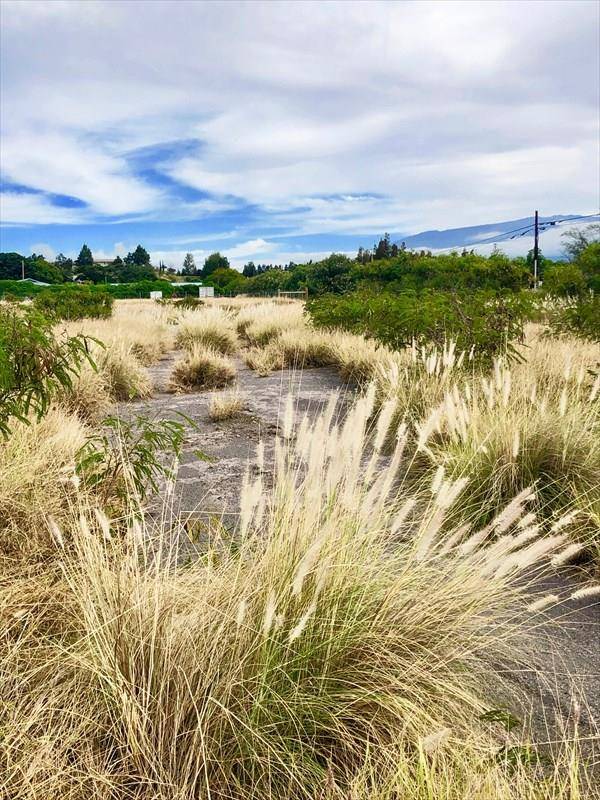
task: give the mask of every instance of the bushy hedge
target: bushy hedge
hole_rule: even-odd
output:
[[[392,348],[400,348],[414,341],[419,343],[434,342],[440,344],[449,339],[455,340],[460,351],[474,349],[475,358],[488,360],[504,352],[515,354],[514,343],[522,338],[524,326],[532,311],[532,301],[528,294],[522,293],[481,291],[461,294],[441,291],[427,290],[422,292],[405,292],[396,294],[385,292],[371,294],[359,292],[343,295],[325,295],[308,302],[308,310],[313,322],[320,327],[335,327],[373,337]]]
[[[56,319],[71,320],[86,318],[107,318],[111,316],[114,299],[111,294],[106,291],[93,291],[92,287],[84,286],[64,285],[61,291],[46,289],[38,293],[34,299],[34,304],[37,309],[50,318]]]
[[[151,291],[161,291],[164,297],[174,297],[197,296],[198,292],[198,285],[182,285],[164,280],[148,281],[143,281],[113,285],[109,284],[66,284],[43,287],[26,281],[0,280],[0,298],[8,296],[18,299],[32,298],[43,292],[59,293],[83,287],[91,292],[107,293],[116,299],[149,298]]]

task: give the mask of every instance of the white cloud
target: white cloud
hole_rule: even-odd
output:
[[[46,243],[41,242],[30,245],[29,252],[41,255],[48,261],[54,261],[57,254],[54,248],[50,245]]]
[[[244,257],[246,258],[258,256],[266,256],[275,250],[275,245],[260,238],[256,239],[250,240],[225,250],[224,253],[227,257],[234,259]]]
[[[598,85],[597,3],[567,0],[544,4],[542,17],[538,2],[345,2],[311,3],[261,2],[12,2],[3,5],[3,169],[11,181],[83,199],[88,209],[60,209],[38,196],[10,194],[2,210],[4,222],[68,224],[106,216],[136,215],[159,220],[208,217],[236,209],[238,198],[260,208],[260,225],[241,233],[233,249],[273,239],[272,228],[298,233],[405,231],[462,226],[524,216],[540,205],[545,213],[591,212],[598,204],[597,97]],[[177,180],[217,196],[194,202],[173,200],[166,185],[151,184],[131,169],[129,150],[180,139],[201,141],[197,154],[181,154],[155,165]]]
[[[53,205],[42,195],[5,191],[0,194],[0,219],[3,225],[8,224],[75,224],[84,220],[85,216],[80,209],[66,208]]]

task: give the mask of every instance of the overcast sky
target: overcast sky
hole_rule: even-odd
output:
[[[125,252],[141,241],[155,257],[177,266],[186,250],[200,258],[218,248],[238,266],[247,261],[299,261],[335,250],[352,251],[388,230],[397,235],[523,218],[538,206],[543,214],[586,214],[599,208],[598,85],[599,4],[595,0],[479,2],[235,2],[2,0],[2,238],[1,249],[74,254],[85,240],[99,257]]]

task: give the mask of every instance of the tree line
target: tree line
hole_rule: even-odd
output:
[[[19,280],[25,262],[25,276],[49,283],[62,283],[74,280],[96,283],[132,283],[163,278],[173,280],[177,275],[211,285],[221,294],[276,294],[278,290],[293,291],[308,289],[309,294],[342,294],[356,290],[417,291],[432,289],[452,291],[484,289],[517,291],[531,285],[533,269],[532,251],[525,257],[510,258],[496,248],[488,257],[468,250],[437,254],[424,250],[417,252],[390,241],[389,234],[385,234],[371,250],[359,249],[355,259],[336,252],[321,261],[284,265],[246,263],[241,272],[232,268],[227,257],[218,251],[207,256],[201,266],[196,264],[192,253],[187,253],[180,273],[161,264],[156,268],[151,265],[149,254],[141,244],[123,258],[118,256],[109,263],[95,261],[88,245],[84,243],[77,258],[72,260],[59,253],[52,264],[36,253],[26,258],[17,253],[0,253],[0,279]],[[543,284],[552,294],[565,296],[577,294],[589,289],[600,292],[600,225],[592,224],[583,229],[574,229],[563,234],[565,260],[553,261],[540,254],[539,263]]]

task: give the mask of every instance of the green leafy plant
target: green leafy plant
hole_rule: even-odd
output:
[[[89,348],[90,338],[82,335],[60,337],[55,334],[51,323],[37,308],[11,303],[0,305],[0,435],[8,437],[12,418],[26,423],[30,414],[34,414],[38,419],[44,415],[57,389],[70,389],[83,361],[87,361],[94,367]]]
[[[559,335],[564,334],[572,335],[600,343],[600,295],[589,293],[586,295],[557,306],[549,311],[548,320],[551,333]]]
[[[130,421],[111,416],[105,419],[101,431],[89,437],[85,444],[78,452],[76,460],[76,472],[86,486],[95,490],[102,498],[125,497],[133,489],[142,500],[152,491],[157,491],[160,478],[172,479],[173,475],[172,461],[181,455],[187,424],[196,427],[195,422],[179,412],[183,421],[154,419],[139,414]],[[171,462],[165,461],[163,456],[168,453],[172,456]]]
[[[532,312],[532,300],[523,293],[482,291],[461,293],[427,290],[420,292],[408,291],[397,294],[387,291],[372,294],[360,292],[339,296],[327,295],[310,300],[307,310],[314,324],[327,328],[335,327],[372,337],[393,348],[402,348],[414,341],[420,344],[434,343],[441,346],[449,339],[456,340],[458,350],[474,350],[475,357],[482,361],[489,361],[501,354],[514,359],[520,358],[515,343],[523,339],[524,325]]]
[[[114,299],[107,291],[92,291],[91,287],[81,286],[64,286],[60,291],[50,290],[44,290],[37,295],[34,300],[34,305],[45,314],[56,319],[71,320],[86,318],[109,318],[112,313]]]

